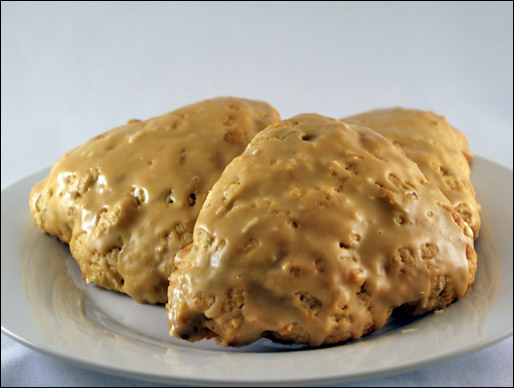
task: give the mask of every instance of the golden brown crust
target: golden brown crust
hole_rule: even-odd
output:
[[[145,121],[130,120],[128,124],[97,136],[63,156],[53,167],[50,175],[33,188],[30,199],[31,213],[40,228],[70,245],[71,251],[81,268],[84,279],[104,287],[126,293],[138,302],[166,303],[166,291],[175,253],[191,241],[194,222],[208,192],[225,167],[233,158],[241,153],[254,135],[279,118],[278,114],[268,103],[227,97],[202,101]]]
[[[415,164],[390,142],[372,130],[313,114],[304,114],[272,125],[257,135],[243,153],[229,164],[207,198],[194,229],[193,244],[177,254],[178,269],[170,276],[168,313],[171,335],[193,341],[214,336],[221,345],[242,346],[264,336],[287,342],[305,343],[313,346],[356,338],[383,327],[395,308],[402,306],[412,314],[421,314],[444,306],[463,295],[473,281],[476,263],[470,230],[439,189],[427,180]]]

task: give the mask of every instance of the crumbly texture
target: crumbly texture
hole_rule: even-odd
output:
[[[478,237],[480,226],[480,206],[476,201],[474,189],[470,181],[470,171],[469,164],[472,160],[472,154],[468,147],[467,139],[461,132],[451,126],[444,116],[440,116],[432,112],[411,109],[394,108],[375,110],[341,119],[342,121],[362,125],[377,131],[403,150],[409,158],[416,163],[429,181],[435,183],[450,201],[454,208],[473,231],[474,237]]]
[[[31,213],[39,228],[69,244],[72,254],[77,261],[87,282],[126,293],[139,303],[166,303],[169,273],[174,269],[173,261],[176,252],[191,242],[194,223],[208,192],[231,160],[242,152],[255,134],[279,119],[278,113],[267,103],[228,97],[222,97],[204,101],[184,107],[170,113],[143,121],[131,119],[126,125],[97,136],[63,156],[53,167],[48,177],[34,187],[30,196]]]
[[[193,242],[176,255],[177,270],[170,275],[168,314],[171,335],[191,341],[214,337],[223,346],[242,346],[265,336],[282,342],[296,342],[313,346],[340,342],[381,329],[396,308],[407,314],[422,314],[445,306],[464,295],[474,280],[476,258],[471,231],[438,188],[427,180],[415,163],[389,141],[372,130],[314,114],[303,114],[272,125],[257,135],[243,153],[229,164],[209,194],[195,225]]]

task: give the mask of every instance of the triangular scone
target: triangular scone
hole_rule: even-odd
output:
[[[468,147],[467,139],[461,132],[451,126],[444,116],[439,116],[432,112],[410,109],[393,108],[375,110],[341,119],[342,121],[362,125],[377,131],[403,150],[410,159],[417,163],[419,167],[429,181],[435,183],[450,201],[456,210],[473,231],[474,237],[478,237],[480,222],[479,212],[481,208],[476,200],[474,190],[470,182],[470,169],[468,164],[472,159],[472,154]]]
[[[223,345],[237,346],[247,344],[264,336],[281,341],[303,343],[315,346],[359,337],[382,327],[396,307],[413,314],[421,314],[442,307],[463,296],[474,280],[476,261],[472,235],[450,203],[436,186],[428,182],[417,166],[389,141],[372,130],[314,114],[303,114],[272,125],[257,135],[243,153],[229,164],[209,194],[195,225],[193,243],[176,255],[177,270],[170,276],[168,315],[171,335],[192,341],[214,337]]]
[[[167,299],[168,277],[173,268],[173,260],[176,252],[191,242],[194,223],[208,192],[231,160],[242,152],[255,134],[280,118],[278,114],[268,103],[228,97],[222,97],[203,101],[145,121],[132,120],[126,125],[97,136],[63,156],[53,167],[48,177],[34,187],[30,197],[30,206],[33,217],[41,229],[69,244],[72,254],[77,261],[87,282],[126,293],[139,303],[165,303]]]

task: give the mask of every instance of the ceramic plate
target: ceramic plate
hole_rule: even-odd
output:
[[[126,296],[82,282],[80,271],[65,245],[38,230],[30,215],[28,204],[29,192],[33,185],[48,174],[49,169],[44,169],[2,189],[1,274],[1,319],[2,331],[19,342],[36,350],[93,369],[120,375],[174,384],[304,384],[341,382],[402,372],[466,354],[492,344],[510,335],[513,327],[513,294],[512,199],[513,171],[477,156],[473,163],[472,180],[482,207],[482,228],[476,244],[479,263],[475,283],[466,296],[442,311],[414,319],[393,318],[381,331],[343,345],[317,348],[280,345],[265,339],[242,349],[225,349],[216,346],[213,341],[203,341],[193,344],[167,337],[168,326],[164,307],[137,304]]]

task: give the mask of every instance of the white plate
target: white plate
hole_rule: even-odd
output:
[[[48,173],[48,169],[37,172],[2,190],[1,311],[2,331],[19,342],[36,350],[93,369],[115,374],[168,383],[207,384],[304,384],[338,382],[381,376],[405,371],[466,354],[497,342],[512,333],[513,322],[512,171],[480,157],[474,159],[472,178],[482,210],[483,224],[477,244],[479,265],[475,283],[467,295],[438,314],[431,314],[415,319],[395,318],[383,329],[362,339],[342,345],[311,349],[306,347],[279,345],[264,339],[243,349],[222,349],[209,340],[193,344],[167,337],[168,327],[164,307],[135,304],[126,296],[82,283],[80,270],[70,255],[67,246],[39,231],[31,218],[28,205],[29,192],[33,185]]]

